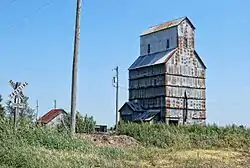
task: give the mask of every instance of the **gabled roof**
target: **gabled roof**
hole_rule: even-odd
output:
[[[142,107],[139,103],[132,101],[131,101],[124,103],[124,105],[119,109],[119,113],[121,111],[123,107],[127,105],[133,112],[136,115],[134,116],[132,121],[149,121],[153,118],[158,114],[160,113],[160,110],[158,109],[153,110],[151,109],[147,110]]]
[[[177,26],[184,20],[187,19],[187,20],[194,30],[195,28],[191,21],[185,16],[186,17],[183,17],[169,21],[168,21],[164,23],[153,26],[143,32],[140,36],[148,35],[149,34],[163,30]]]
[[[46,124],[53,120],[53,119],[59,115],[59,114],[63,113],[67,114],[66,113],[63,109],[53,109],[51,110],[40,118],[39,118],[38,122],[41,123]]]
[[[123,106],[121,107],[119,111],[126,105],[134,112],[144,112],[145,111],[139,104],[135,102],[129,101],[130,102],[125,102]]]
[[[135,69],[148,66],[155,65],[163,63],[166,63],[164,62],[170,58],[168,57],[171,57],[175,52],[177,48],[172,48],[174,49],[170,49],[166,51],[160,52],[155,53],[142,56],[139,56],[136,60],[129,68],[129,70]]]

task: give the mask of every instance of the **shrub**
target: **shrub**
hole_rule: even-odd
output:
[[[132,123],[123,123],[118,128],[118,134],[123,134],[131,136],[145,144],[147,146],[155,146],[163,148],[168,148],[172,147],[177,148],[207,148],[220,147],[229,148],[227,147],[234,148],[250,148],[250,130],[243,127],[239,127],[235,125],[225,127],[221,127],[214,125],[202,126],[198,125],[182,126],[171,126],[163,124],[152,124],[144,123],[140,124]]]
[[[76,117],[76,133],[90,133],[94,132],[95,125],[96,123],[93,117],[94,116],[88,117],[87,114],[83,117],[79,112],[77,112]],[[70,124],[70,115],[68,114],[64,116],[64,121],[65,125],[62,123],[57,126],[57,128],[61,133],[61,131],[65,131],[65,126],[67,130],[68,128],[69,130]]]

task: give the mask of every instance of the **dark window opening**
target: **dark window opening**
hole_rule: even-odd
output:
[[[169,120],[169,125],[173,125],[177,126],[178,124],[178,120]]]
[[[188,41],[186,37],[184,40],[184,44],[187,49],[188,46]]]
[[[169,39],[167,39],[166,46],[167,50],[169,47]]]
[[[157,80],[155,78],[154,80],[154,86],[158,85],[157,84]]]
[[[147,51],[149,55],[150,52],[150,44],[148,44],[148,50]]]

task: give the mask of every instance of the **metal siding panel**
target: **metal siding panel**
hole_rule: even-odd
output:
[[[167,86],[166,89],[166,96],[169,97],[176,97],[180,98],[182,97],[183,99],[184,95],[185,90],[186,90],[188,98],[191,99],[203,99],[207,98],[205,96],[205,90],[203,89],[198,89],[182,87]]]
[[[183,112],[183,110],[177,109],[167,109],[167,113],[166,117],[171,118],[182,118]]]
[[[151,46],[151,53],[161,52],[167,50],[165,49],[169,49],[176,48],[177,46],[177,29],[175,28],[171,28],[169,29],[160,31],[153,34],[141,37],[140,38],[140,47],[141,45],[140,52],[140,56],[149,54],[147,53],[147,49],[149,43]],[[168,38],[169,42],[169,48],[166,48],[167,40]]]

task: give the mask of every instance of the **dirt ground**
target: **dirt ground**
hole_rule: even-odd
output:
[[[141,147],[141,146],[140,142],[131,137],[124,135],[116,135],[112,133],[97,133],[95,134],[79,134],[80,137],[87,140],[91,141],[93,143],[98,146],[108,146],[117,147],[128,148]]]
[[[79,134],[78,136],[83,139],[87,140],[98,146],[117,147],[127,149],[132,148],[134,149],[138,147],[140,148],[139,152],[140,157],[145,156],[144,160],[138,161],[124,159],[122,167],[128,167],[129,164],[131,168],[132,167],[141,167],[138,164],[142,167],[205,167],[213,167],[217,168],[222,167],[233,168],[240,167],[244,168],[249,166],[250,157],[249,152],[231,150],[229,149],[216,149],[212,150],[198,149],[177,151],[173,151],[169,153],[166,149],[154,148],[149,148],[151,149],[145,147],[139,142],[133,138],[125,135],[116,135],[112,133],[99,133],[97,134]],[[137,149],[132,151],[138,155]]]

